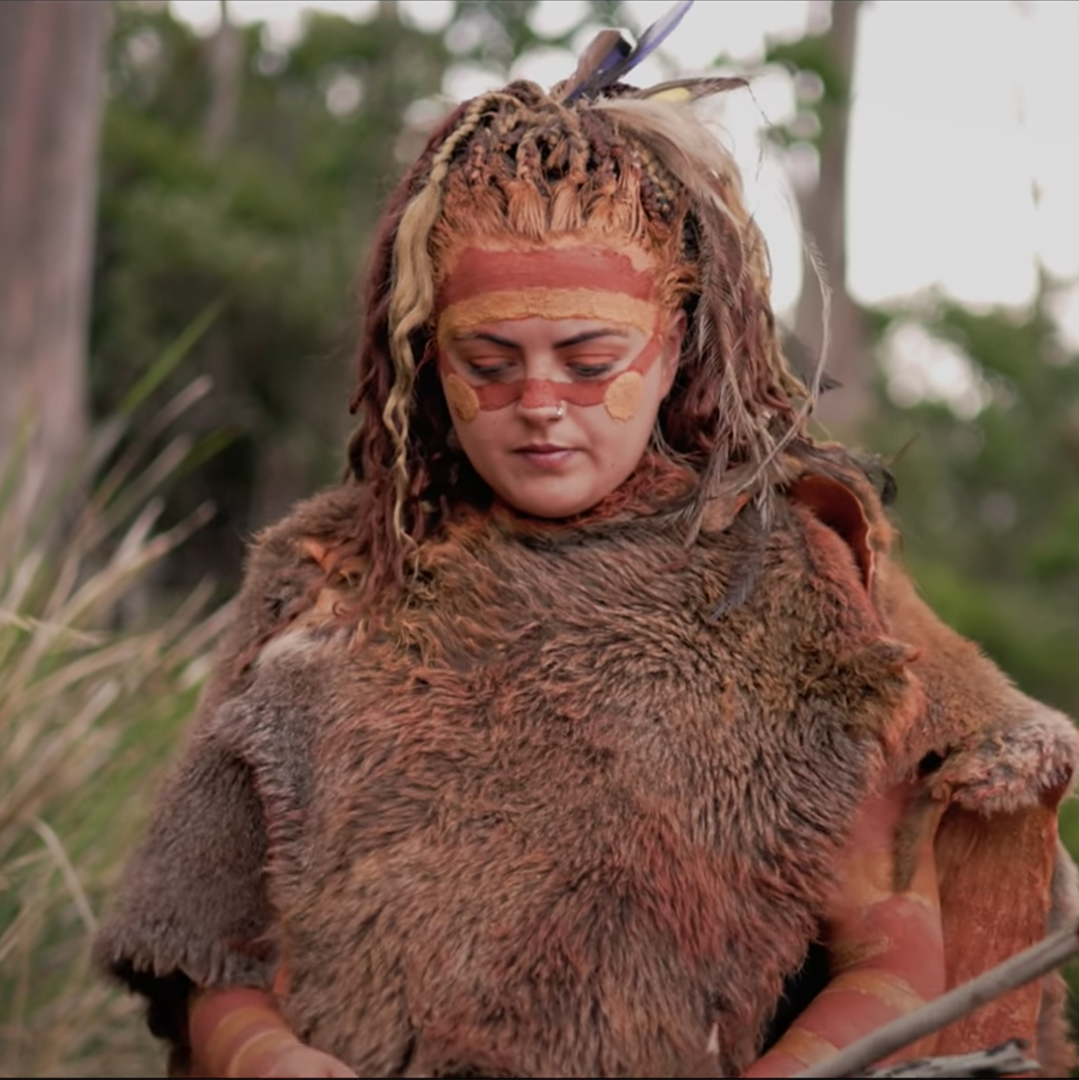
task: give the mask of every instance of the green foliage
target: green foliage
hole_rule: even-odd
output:
[[[243,535],[336,474],[348,421],[345,407],[350,389],[346,350],[349,285],[378,206],[400,169],[394,152],[407,104],[438,91],[447,59],[442,41],[386,17],[362,23],[314,13],[296,47],[282,53],[263,40],[259,26],[244,29],[235,122],[225,146],[212,154],[206,146],[206,121],[212,90],[208,43],[160,8],[118,4],[110,56],[110,98],[104,128],[91,370],[94,411],[108,416],[151,357],[159,357],[198,311],[225,298],[225,312],[186,363],[159,392],[168,394],[200,371],[213,377],[216,391],[189,420],[198,435],[216,431],[228,449],[179,492],[176,511],[183,513],[209,496],[222,508],[222,516],[174,573],[183,582],[197,575],[206,558],[237,571]]]
[[[1046,310],[1051,286],[1045,282],[1039,300],[1029,312],[973,311],[949,301],[938,301],[919,311],[893,314],[894,319],[915,320],[935,338],[957,347],[969,363],[967,392],[978,392],[982,406],[975,416],[964,420],[945,403],[926,401],[901,409],[885,397],[868,440],[886,453],[914,440],[894,466],[900,493],[898,510],[907,557],[934,608],[957,629],[976,640],[1028,692],[1079,716],[1079,409],[1079,356],[1068,352]]]
[[[763,59],[765,67],[780,67],[790,75],[795,104],[795,113],[788,122],[772,124],[765,133],[766,139],[776,147],[788,149],[795,146],[810,146],[819,151],[824,133],[850,105],[852,88],[846,64],[836,55],[830,32],[809,33],[797,39],[768,42]]]
[[[794,75],[808,73],[816,77],[820,84],[820,93],[814,96],[814,100],[829,105],[845,104],[849,102],[851,87],[846,73],[836,61],[829,46],[827,34],[810,34],[792,41],[772,42],[765,51],[765,64],[777,64],[786,68]]]

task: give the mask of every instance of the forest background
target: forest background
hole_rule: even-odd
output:
[[[0,1075],[149,1075],[160,1071],[160,1052],[141,1030],[133,1003],[96,982],[88,971],[86,944],[196,697],[238,581],[245,539],[341,471],[355,325],[352,285],[382,200],[448,102],[442,91],[464,68],[502,81],[531,57],[579,47],[599,25],[640,27],[630,4],[576,3],[577,20],[553,31],[530,0],[450,3],[439,26],[412,19],[406,5],[371,3],[363,19],[310,10],[288,42],[255,21],[238,25],[221,2],[217,29],[198,32],[162,3],[5,1],[0,22]],[[883,305],[858,304],[846,287],[850,122],[861,0],[813,0],[803,34],[769,42],[755,56],[726,56],[719,42],[709,67],[786,81],[788,106],[762,120],[758,160],[788,173],[797,217],[819,248],[833,286],[831,374],[843,384],[821,402],[827,429],[883,455],[896,478],[905,560],[938,613],[985,649],[1027,692],[1079,717],[1079,349],[1059,325],[1060,300],[1077,286],[1041,265],[1032,302],[1012,307],[970,306],[936,288]],[[807,287],[787,318],[793,357],[810,364],[819,346],[820,294]],[[1079,854],[1079,814],[1064,810],[1064,839]],[[676,43],[658,62],[670,77],[679,72]],[[952,372],[950,393],[934,389],[933,367]]]

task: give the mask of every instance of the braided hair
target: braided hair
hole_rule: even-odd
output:
[[[433,361],[436,350],[433,321],[440,275],[462,237],[509,235],[540,244],[557,234],[576,234],[619,249],[636,243],[655,256],[660,297],[671,307],[684,307],[688,325],[675,383],[658,416],[654,447],[700,477],[687,531],[694,536],[705,503],[712,498],[749,491],[764,510],[783,467],[780,451],[811,445],[805,430],[812,395],[788,367],[781,351],[770,301],[770,269],[764,240],[745,206],[739,173],[731,158],[689,108],[618,86],[602,100],[577,99],[570,104],[528,82],[516,82],[461,105],[431,137],[422,155],[396,188],[382,219],[364,289],[365,321],[356,356],[359,379],[350,406],[360,419],[349,445],[350,472],[366,486],[366,510],[343,545],[342,557],[359,555],[369,568],[364,594],[367,602],[403,579],[410,554],[455,502],[483,499],[486,490],[450,437],[452,425]]]

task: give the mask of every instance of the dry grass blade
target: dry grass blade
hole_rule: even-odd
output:
[[[169,423],[206,389],[200,384],[168,408],[153,428],[163,449],[139,472],[128,453],[110,491],[88,501],[70,543],[58,549],[32,538],[57,535],[45,522],[0,552],[0,1076],[33,1075],[70,1076],[147,1075],[161,1068],[160,1054],[135,1019],[137,1005],[98,981],[88,968],[89,943],[104,899],[145,815],[154,766],[165,759],[208,667],[207,655],[226,621],[223,613],[207,611],[214,591],[206,584],[154,616],[150,629],[131,626],[132,598],[144,595],[146,574],[207,519],[207,507],[165,532],[158,529],[162,506],[157,490],[186,459],[186,441],[160,439]],[[114,431],[100,446],[118,447]]]
[[[6,626],[13,627],[27,633],[42,631],[54,634],[61,640],[66,637],[72,646],[91,647],[105,640],[100,632],[82,630],[47,621],[17,612],[0,609],[0,627]]]
[[[55,831],[42,821],[34,820],[31,827],[41,838],[61,873],[77,910],[88,932],[92,934],[96,931],[98,922],[91,909],[90,904],[76,871]]]
[[[62,725],[42,724],[39,717],[31,717],[38,722],[22,725],[4,763],[18,765],[18,774],[9,786],[0,807],[0,853],[4,852],[6,837],[12,830],[22,830],[35,815],[35,808],[58,779],[70,775],[91,774],[108,748],[108,735],[92,740],[89,735],[119,696],[119,686],[114,679],[95,687],[91,697],[73,717]]]
[[[155,440],[195,404],[209,393],[213,382],[205,375],[194,380],[162,409],[149,424],[140,427],[136,436],[130,447],[125,451],[96,488],[92,504],[85,521],[97,521],[103,510],[118,493],[131,490],[125,484],[137,468],[139,463]]]

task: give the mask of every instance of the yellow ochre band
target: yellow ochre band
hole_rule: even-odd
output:
[[[852,991],[872,996],[892,1007],[901,1014],[906,1014],[925,1004],[925,999],[905,980],[891,972],[867,970],[841,972],[821,992],[821,996],[839,991]]]
[[[802,1027],[795,1026],[787,1031],[769,1054],[778,1053],[787,1054],[802,1062],[806,1067],[826,1061],[835,1055],[839,1049],[836,1045],[819,1035]]]
[[[228,1064],[227,1076],[239,1078],[254,1075],[262,1075],[261,1070],[256,1071],[255,1067],[262,1063],[251,1060],[255,1054],[265,1054],[289,1047],[299,1042],[290,1032],[281,1029],[267,1030],[252,1036],[235,1051]]]
[[[551,320],[586,319],[637,329],[650,335],[656,326],[657,305],[652,302],[633,298],[621,293],[577,288],[550,288],[544,287],[482,293],[449,305],[439,315],[437,332],[439,345],[443,346],[454,336],[487,323],[540,317]]]

